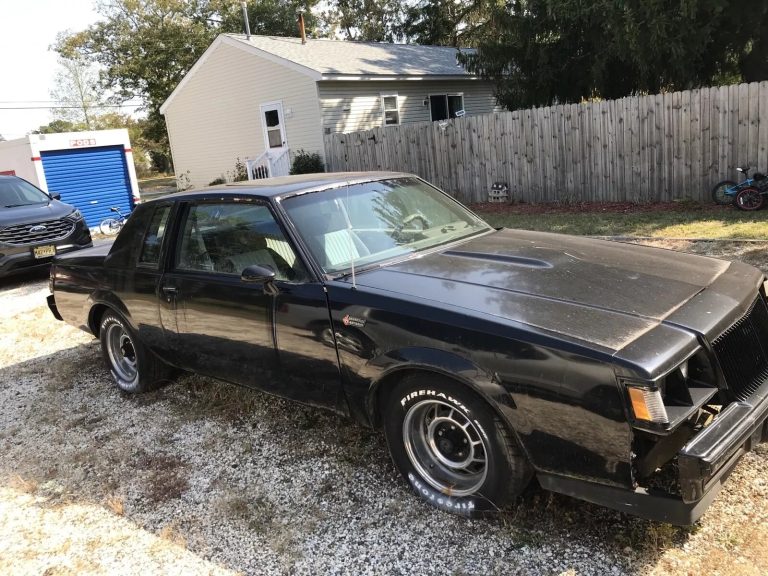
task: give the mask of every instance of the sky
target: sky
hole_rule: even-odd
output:
[[[10,110],[5,108],[11,107],[48,106],[52,104],[50,95],[57,69],[57,54],[47,48],[55,42],[57,32],[66,30],[79,31],[99,19],[92,0],[0,0],[0,96],[0,132],[7,140],[22,137],[34,129],[51,121],[50,111],[46,109],[26,110]]]

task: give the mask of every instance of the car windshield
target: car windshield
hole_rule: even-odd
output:
[[[347,273],[353,265],[362,267],[424,250],[491,230],[489,226],[452,199],[435,188],[415,178],[399,178],[351,185],[302,195],[285,199],[282,204],[311,252],[327,274]]]
[[[17,178],[0,178],[0,206],[8,208],[12,207],[38,204],[50,202],[50,197],[36,187],[21,179]]]

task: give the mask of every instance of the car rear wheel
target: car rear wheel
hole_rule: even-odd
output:
[[[171,373],[169,368],[152,354],[136,337],[132,330],[121,316],[109,310],[101,318],[99,335],[101,343],[102,353],[106,364],[119,389],[129,393],[136,393],[149,391],[157,388],[169,380]]]
[[[446,377],[427,374],[407,377],[389,394],[384,416],[387,441],[394,463],[418,495],[437,508],[470,517],[501,509],[524,489],[532,476],[532,470],[513,435],[488,404],[464,386]]]

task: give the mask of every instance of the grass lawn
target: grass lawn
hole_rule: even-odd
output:
[[[631,204],[581,204],[572,206],[479,204],[471,207],[492,226],[545,231],[581,235],[612,236],[644,236],[664,238],[760,239],[768,241],[768,210],[753,212],[740,211],[732,207],[686,203],[680,204],[635,205]]]

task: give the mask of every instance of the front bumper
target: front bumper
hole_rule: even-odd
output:
[[[538,473],[538,480],[543,488],[645,518],[677,525],[689,525],[695,523],[704,513],[718,493],[741,457],[757,444],[768,440],[768,379],[757,392],[744,401],[731,403],[717,416],[711,424],[691,439],[677,454],[681,495],[675,496],[662,491],[639,487],[634,490],[613,486],[608,486],[581,479]]]
[[[56,246],[56,254],[61,254],[93,246],[89,230],[82,220],[75,225],[73,232],[66,237],[55,241],[24,244],[20,245],[0,244],[0,277],[7,276],[38,268],[49,266],[54,257],[35,258],[33,251],[35,246],[50,244]]]
[[[710,425],[698,434],[685,445],[678,455],[679,478],[682,498],[685,503],[694,503],[700,500],[713,490],[719,490],[724,479],[742,456],[753,449],[757,444],[768,440],[768,381],[765,381],[757,392],[744,401],[734,402],[728,405],[714,420]]]

